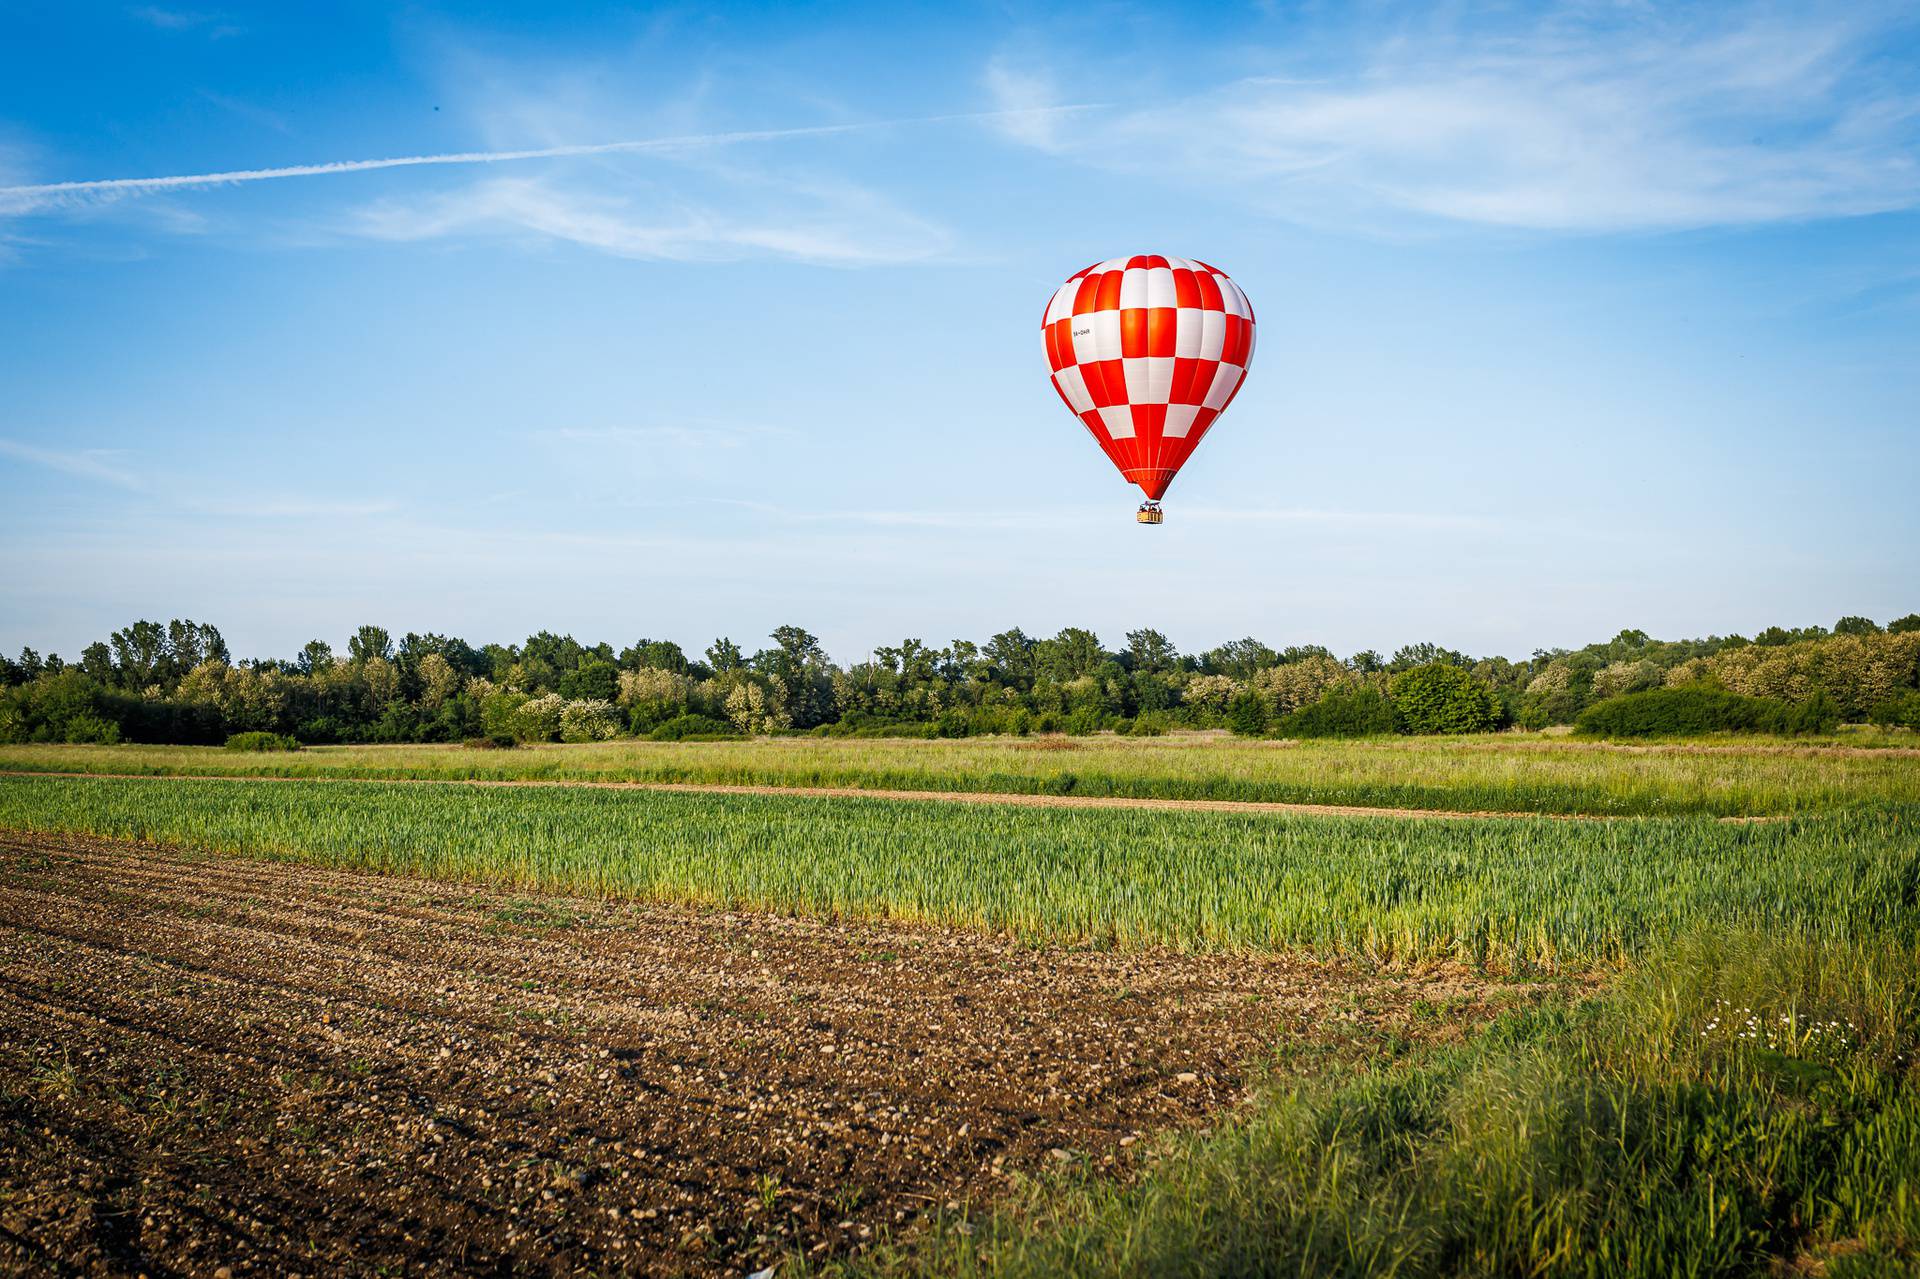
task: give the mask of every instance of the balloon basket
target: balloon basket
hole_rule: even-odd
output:
[[[1163,513],[1161,507],[1155,502],[1145,502],[1139,507],[1136,514],[1136,521],[1141,524],[1156,525],[1163,523]]]

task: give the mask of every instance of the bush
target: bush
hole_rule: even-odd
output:
[[[712,740],[739,736],[729,723],[708,716],[695,713],[678,715],[655,728],[647,735],[650,741]]]
[[[1490,689],[1476,680],[1468,670],[1454,665],[1438,662],[1412,668],[1394,677],[1391,686],[1393,704],[1404,731],[1417,734],[1460,734],[1490,731],[1499,725],[1499,707]]]
[[[1881,703],[1872,713],[1872,722],[1883,727],[1901,727],[1920,730],[1920,691],[1909,691]]]
[[[562,741],[572,743],[606,741],[618,736],[621,726],[619,713],[611,701],[592,699],[569,700],[563,707],[560,718],[560,736]]]
[[[1064,731],[1073,736],[1084,736],[1099,732],[1106,726],[1106,716],[1095,706],[1081,706],[1074,709],[1067,717],[1064,724]]]
[[[511,734],[497,733],[489,735],[470,737],[463,741],[463,746],[470,749],[514,749],[519,744]]]
[[[1361,737],[1393,734],[1398,731],[1398,719],[1393,704],[1375,688],[1334,689],[1319,700],[1282,718],[1276,728],[1278,735],[1285,737],[1312,738],[1317,737]]]
[[[560,736],[562,715],[568,705],[567,700],[556,693],[549,693],[522,701],[514,712],[511,731],[522,743],[551,742]]]
[[[1836,705],[1821,693],[1798,705],[1695,685],[1629,694],[1600,701],[1587,708],[1576,721],[1576,733],[1587,736],[1618,737],[1683,736],[1714,733],[1768,733],[1801,734],[1831,731],[1840,720]]]
[[[1253,692],[1247,691],[1237,695],[1229,705],[1227,715],[1228,725],[1233,732],[1242,736],[1262,736],[1267,729],[1267,713],[1265,701]]]
[[[121,741],[122,729],[115,715],[114,698],[94,680],[70,668],[0,693],[0,741],[11,743],[37,742],[56,743],[111,743]]]
[[[226,739],[225,748],[230,751],[250,752],[298,751],[302,744],[293,737],[265,731],[252,731],[233,734]]]
[[[123,739],[119,725],[92,712],[82,712],[67,720],[65,728],[65,742],[72,744],[117,744]]]
[[[1133,737],[1152,737],[1163,736],[1169,731],[1171,724],[1168,714],[1158,711],[1144,711],[1134,719],[1130,732]]]
[[[346,734],[346,726],[334,717],[322,715],[301,722],[296,729],[295,736],[305,744],[334,744],[340,742]]]

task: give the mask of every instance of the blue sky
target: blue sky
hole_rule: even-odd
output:
[[[1246,634],[1349,651],[1428,639],[1481,653],[1583,643],[1631,625],[1674,636],[1920,610],[1920,23],[1900,6],[1074,5],[1051,15],[1021,7],[252,6],[0,5],[0,648],[77,649],[140,615],[215,621],[240,655],[282,654],[366,622],[505,642],[546,627],[593,639],[755,640],[787,621],[812,628],[843,661],[899,639],[1154,625],[1189,650]],[[1049,389],[1038,318],[1053,287],[1093,260],[1151,251],[1203,259],[1229,271],[1254,301],[1261,335],[1247,386],[1170,491],[1163,528],[1134,525],[1136,499]]]

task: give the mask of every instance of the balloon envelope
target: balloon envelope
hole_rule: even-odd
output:
[[[1105,260],[1076,274],[1056,291],[1043,314],[1043,336],[1056,390],[1126,479],[1156,501],[1242,385],[1254,344],[1254,316],[1244,292],[1224,273],[1206,263],[1175,257],[1145,255]]]

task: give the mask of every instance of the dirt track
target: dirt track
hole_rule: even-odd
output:
[[[1038,950],[975,935],[472,892],[461,888],[81,839],[0,835],[0,1270],[118,1275],[551,1272],[739,1273],[793,1248],[838,1253],[949,1204],[977,1205],[1016,1172],[1076,1159],[1123,1169],[1152,1130],[1196,1122],[1244,1094],[1243,1067],[1279,1042],[1309,1061],[1363,1057],[1388,1035],[1452,1036],[1519,990],[1483,988],[1449,972],[1381,979],[1282,957],[1234,959]]]
[[[1201,800],[989,792],[937,791],[846,787],[757,785],[531,778],[523,779],[309,776],[294,777],[214,774],[83,773],[0,769],[0,777],[37,778],[94,778],[141,781],[176,780],[261,783],[300,782],[341,782],[515,788],[546,787],[829,798],[853,798],[1089,809],[1136,809],[1320,816],[1356,816],[1394,818],[1601,821],[1630,820],[1617,815],[1488,810],[1450,810],[1338,805],[1268,801]],[[1765,823],[1787,820],[1781,816],[1729,816],[1715,820],[1738,824]]]

